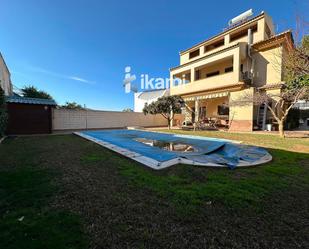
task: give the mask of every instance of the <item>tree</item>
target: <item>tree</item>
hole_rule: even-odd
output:
[[[0,136],[1,138],[4,134],[6,129],[8,117],[6,110],[6,105],[4,92],[0,86]]]
[[[275,94],[271,93],[268,93],[264,91],[259,91],[255,96],[254,94],[253,100],[255,104],[264,104],[270,112],[275,120],[276,120],[278,124],[279,134],[281,137],[285,137],[284,130],[284,124],[289,113],[292,108],[296,102],[302,99],[305,99],[306,91],[308,91],[308,87],[301,87],[299,82],[302,79],[295,79],[295,84],[297,81],[297,86],[289,89],[289,84],[283,84],[281,92]],[[309,81],[308,76],[304,76],[306,77],[308,83]]]
[[[81,105],[76,103],[77,102],[66,102],[64,106],[63,104],[61,107],[67,109],[73,109],[82,110],[84,109]]]
[[[22,95],[25,97],[34,98],[49,99],[53,99],[51,95],[44,91],[40,90],[39,91],[36,87],[29,85],[30,86],[26,86],[21,89]]]
[[[164,97],[166,96],[162,97],[159,97],[157,101],[153,102],[149,105],[146,103],[143,109],[143,113],[146,115],[147,114],[160,114],[165,118],[167,119],[168,123],[168,127],[170,130],[171,122],[173,119],[175,114],[181,112],[181,108],[184,104],[184,103],[183,99],[179,96],[170,96]]]
[[[305,35],[302,39],[300,44],[296,46],[283,56],[283,64],[285,73],[286,81],[289,82],[294,82],[296,79],[309,75],[309,35]]]
[[[126,108],[121,111],[123,112],[135,112],[130,108]]]
[[[296,102],[300,100],[309,100],[309,35],[303,37],[302,42],[294,47],[287,49],[282,58],[283,70],[285,79],[285,83],[281,83],[281,90],[276,93],[272,91],[268,92],[262,89],[258,90],[257,93],[249,97],[255,104],[260,105],[264,104],[278,123],[279,134],[281,137],[285,137],[284,130],[284,124],[290,111]]]
[[[284,73],[286,81],[281,92],[278,96],[269,96],[274,98],[274,106],[272,107],[265,101],[266,105],[279,125],[279,133],[281,137],[284,137],[284,122],[285,122],[289,112],[297,101],[302,100],[309,100],[309,35],[305,35],[302,39],[301,43],[297,45],[292,49],[287,52],[283,58]]]

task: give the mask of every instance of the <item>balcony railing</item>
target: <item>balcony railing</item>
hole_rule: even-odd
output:
[[[214,76],[207,78],[196,80],[192,82],[185,84],[181,84],[176,86],[172,86],[171,89],[171,94],[173,95],[177,95],[186,94],[194,92],[205,91],[209,90],[223,87],[231,85],[238,83],[238,78],[236,73],[234,72],[229,72],[227,73],[222,74],[215,76]]]

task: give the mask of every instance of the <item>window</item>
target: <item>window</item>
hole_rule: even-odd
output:
[[[214,76],[219,75],[219,71],[214,71],[216,72],[211,72],[206,74],[206,77],[210,77]]]
[[[243,72],[243,64],[241,64],[240,67],[240,71]]]
[[[199,119],[202,120],[206,119],[206,107],[200,107],[199,112]]]
[[[200,70],[196,70],[195,73],[195,80],[199,80],[200,78]]]
[[[195,50],[189,53],[189,59],[191,59],[200,55],[200,50],[198,49],[196,50]]]
[[[176,86],[184,84],[190,83],[191,79],[191,72],[187,73],[183,72],[185,73],[174,75],[173,76],[173,83],[172,81],[173,86]]]
[[[207,52],[219,47],[224,45],[224,39],[222,39],[220,40],[215,42],[211,44],[205,46],[205,52]]]
[[[257,32],[257,24],[255,24],[255,25],[243,30],[236,33],[230,35],[230,42],[232,42],[239,39],[244,37],[248,35],[248,29],[250,29],[251,27],[252,33]]]
[[[186,84],[191,82],[191,73],[187,73],[183,75],[183,80],[184,82],[182,83]]]
[[[225,73],[229,72],[233,72],[233,66],[225,68]]]
[[[229,115],[229,107],[226,105],[218,105],[218,115]]]

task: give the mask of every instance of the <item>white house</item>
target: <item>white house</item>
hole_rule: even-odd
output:
[[[143,109],[145,105],[145,103],[149,104],[155,101],[160,97],[167,96],[169,95],[169,89],[157,89],[153,90],[134,93],[134,112],[142,112]]]
[[[0,87],[4,90],[5,94],[5,95],[9,96],[13,94],[13,88],[10,76],[10,73],[8,68],[1,53],[0,54]]]

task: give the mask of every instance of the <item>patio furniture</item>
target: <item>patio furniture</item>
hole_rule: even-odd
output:
[[[184,130],[193,130],[194,128],[193,123],[189,121],[184,121],[182,124],[181,129]]]
[[[216,125],[214,121],[207,119],[205,119],[196,123],[196,129],[201,130],[217,130],[217,129]]]
[[[219,115],[211,118],[214,120],[215,120],[216,124],[217,127],[220,128],[218,127],[223,128],[228,128],[229,124],[229,116],[227,115]]]
[[[214,128],[217,128],[218,122],[218,120],[216,119],[211,118],[209,121],[209,125]]]

